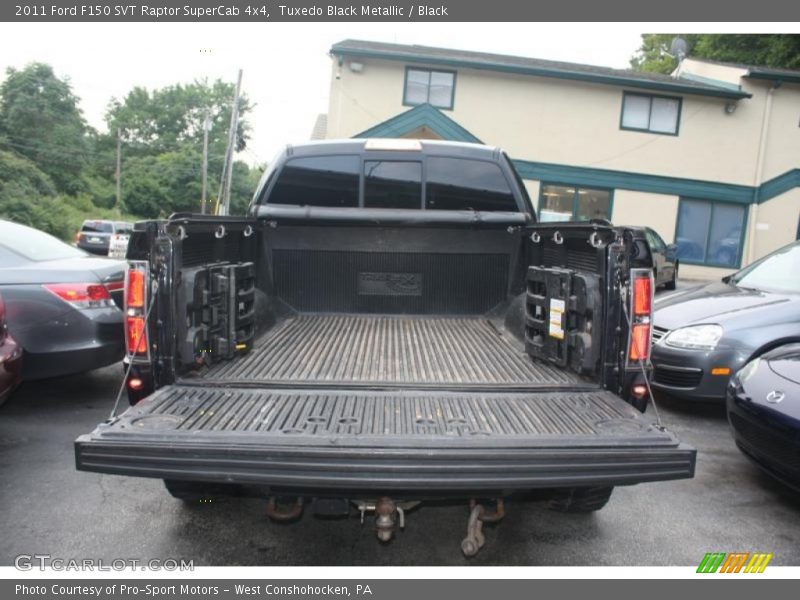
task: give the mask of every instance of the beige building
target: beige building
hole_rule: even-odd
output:
[[[682,277],[717,278],[799,237],[800,233],[800,71],[761,68],[686,59],[672,76],[457,50],[346,40],[333,46],[330,102],[324,137],[414,137],[479,142],[504,148],[524,179],[540,220],[610,218],[614,223],[650,226],[668,243],[678,243]]]

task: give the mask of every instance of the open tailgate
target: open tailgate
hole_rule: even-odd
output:
[[[455,392],[339,391],[280,389],[214,388],[186,385],[166,386],[114,420],[81,437],[74,443],[78,470],[173,479],[255,484],[281,489],[374,490],[430,491],[439,490],[515,490],[542,487],[616,485],[693,477],[696,450],[678,443],[674,436],[651,425],[650,420],[610,392],[462,393]]]

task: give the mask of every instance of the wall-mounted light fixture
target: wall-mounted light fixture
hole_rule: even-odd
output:
[[[736,110],[738,103],[735,101],[727,101],[724,109],[726,114],[733,114]]]
[[[360,62],[352,61],[348,64],[350,69],[353,73],[359,73],[363,72],[364,66],[364,64]]]

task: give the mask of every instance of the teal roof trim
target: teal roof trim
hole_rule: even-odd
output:
[[[800,187],[800,169],[793,169],[783,174],[776,177],[765,182],[758,188],[757,199],[757,203],[763,203],[796,187]]]
[[[361,138],[384,138],[401,137],[421,127],[426,127],[446,140],[483,144],[481,140],[430,104],[422,104],[402,113],[358,134],[352,137]]]
[[[797,71],[793,72],[782,70],[778,70],[751,68],[744,77],[754,79],[785,82],[790,83],[800,83],[800,72]]]
[[[754,197],[754,188],[749,186],[631,172],[563,165],[522,160],[513,160],[514,164],[522,177],[528,179],[534,179],[546,182],[630,190],[700,198],[743,204],[750,204]]]

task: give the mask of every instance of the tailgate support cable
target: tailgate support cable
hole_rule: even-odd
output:
[[[128,364],[126,369],[111,412],[106,422],[108,424],[112,424],[116,418],[119,404],[129,376],[132,369],[134,354],[130,353],[126,355]],[[151,298],[150,305],[145,316],[145,328],[147,325],[152,309],[155,304],[154,300],[156,296],[158,288],[157,280],[153,278],[151,289]]]

